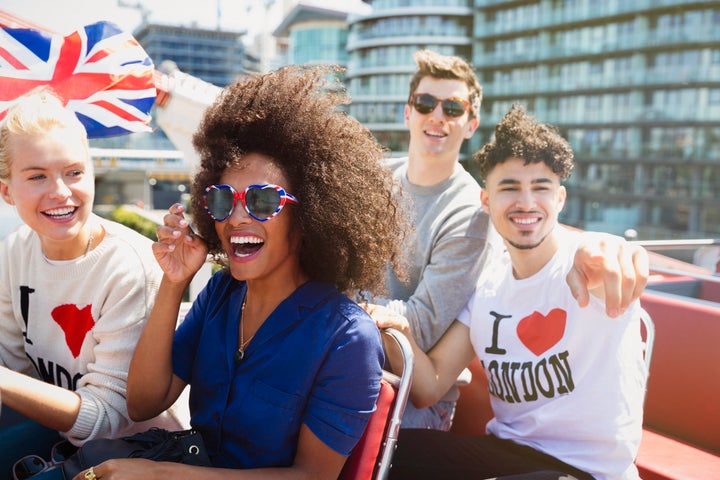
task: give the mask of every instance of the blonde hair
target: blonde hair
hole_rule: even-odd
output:
[[[73,112],[63,106],[63,102],[50,90],[45,88],[40,90],[35,90],[22,97],[8,109],[7,114],[0,127],[0,180],[6,180],[10,178],[11,158],[10,139],[17,137],[42,135],[54,129],[66,129],[71,133],[75,133],[82,143],[89,157],[89,145],[85,128]]]

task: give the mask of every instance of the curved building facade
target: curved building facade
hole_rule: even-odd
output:
[[[340,2],[335,6],[319,5],[315,1],[306,0],[298,0],[295,5],[284,17],[272,34],[279,39],[284,38],[287,45],[287,53],[282,64],[337,64],[345,67],[347,63],[347,40],[349,28],[347,22],[348,15],[363,15],[370,11],[370,7],[359,0]]]

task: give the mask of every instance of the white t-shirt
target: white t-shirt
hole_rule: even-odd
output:
[[[469,327],[472,344],[488,376],[491,401],[495,416],[487,425],[487,431],[499,437],[530,446],[591,474],[598,479],[638,479],[638,473],[634,463],[642,432],[643,401],[646,379],[640,333],[640,305],[637,301],[620,317],[614,319],[605,315],[604,303],[592,296],[589,307],[579,308],[564,278],[572,266],[577,244],[578,234],[561,230],[561,246],[552,259],[536,274],[529,278],[518,280],[514,278],[507,253],[484,271],[475,293],[458,319]]]

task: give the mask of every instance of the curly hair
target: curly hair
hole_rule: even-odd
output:
[[[517,103],[512,105],[508,112],[496,127],[494,139],[485,145],[473,155],[473,160],[479,164],[479,174],[484,183],[488,175],[496,165],[503,162],[512,157],[524,159],[526,164],[543,162],[556,174],[560,177],[561,182],[569,177],[573,167],[573,152],[568,142],[558,132],[554,126],[540,123],[532,116],[526,113],[523,106]]]
[[[469,100],[471,105],[470,116],[479,118],[482,98],[482,88],[474,71],[470,64],[460,57],[442,55],[436,52],[429,50],[420,50],[415,53],[413,57],[417,65],[417,69],[410,82],[408,102],[409,104],[420,82],[423,78],[428,76],[439,79],[459,80],[465,82],[468,88],[469,94]]]
[[[271,157],[290,183],[284,186],[299,200],[299,207],[291,209],[293,228],[300,233],[299,258],[301,268],[311,279],[330,282],[348,294],[360,291],[383,292],[384,273],[388,263],[402,270],[402,241],[410,225],[401,190],[384,163],[384,151],[367,128],[341,110],[341,105],[349,103],[349,98],[337,79],[342,69],[336,66],[307,66],[293,65],[266,74],[241,77],[223,91],[214,104],[209,107],[192,140],[202,160],[191,184],[190,213],[199,234],[206,240],[210,252],[220,259],[225,253],[215,230],[214,220],[206,214],[203,204],[204,189],[209,185],[218,183],[221,176],[228,168],[242,164],[245,154],[258,153]]]

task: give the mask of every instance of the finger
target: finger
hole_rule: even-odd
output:
[[[631,248],[621,248],[619,254],[619,263],[621,270],[621,295],[619,307],[621,311],[624,311],[634,299],[636,285],[639,280],[637,277],[634,255],[634,250]]]
[[[190,226],[184,216],[185,211],[185,207],[180,203],[176,203],[171,205],[164,217],[164,224],[171,226],[176,226],[179,228],[184,228]]]
[[[195,238],[202,240],[202,238],[194,232],[188,221],[181,216],[170,213],[165,215],[163,220],[164,225],[157,227],[156,235],[161,238],[160,230],[161,231],[166,234],[162,237],[166,239],[171,238],[176,239],[184,235],[184,241],[189,244],[192,244]]]
[[[183,220],[185,227],[184,231],[185,235],[185,239],[186,243],[193,244],[193,243],[204,242],[203,238],[199,236],[187,222]]]
[[[610,252],[605,256],[603,264],[601,266],[600,273],[602,276],[602,282],[606,307],[606,314],[612,318],[616,317],[620,314],[622,298],[623,278],[621,274],[621,269],[619,255],[622,250],[618,245],[619,249],[614,252]]]
[[[156,230],[156,235],[159,241],[173,241],[180,236],[179,235],[180,230],[176,228],[168,226],[159,225]],[[178,232],[177,234],[174,232]]]
[[[176,249],[176,245],[174,243],[162,242],[154,242],[151,246],[154,255],[155,255],[157,259],[159,255],[163,255],[172,252]]]
[[[185,212],[185,208],[183,204],[179,203],[174,203],[176,204],[171,205],[169,209],[169,213],[177,215],[181,215]]]
[[[649,280],[649,257],[646,250],[643,247],[637,246],[634,248],[633,259],[636,275],[636,279],[632,297],[632,301],[639,299],[643,292]]]
[[[566,281],[570,289],[573,296],[580,307],[586,307],[589,303],[589,292],[587,286],[587,279],[583,273],[577,268],[573,266],[566,277]]]
[[[95,467],[93,466],[77,474],[72,480],[96,480],[100,478],[97,472]]]

